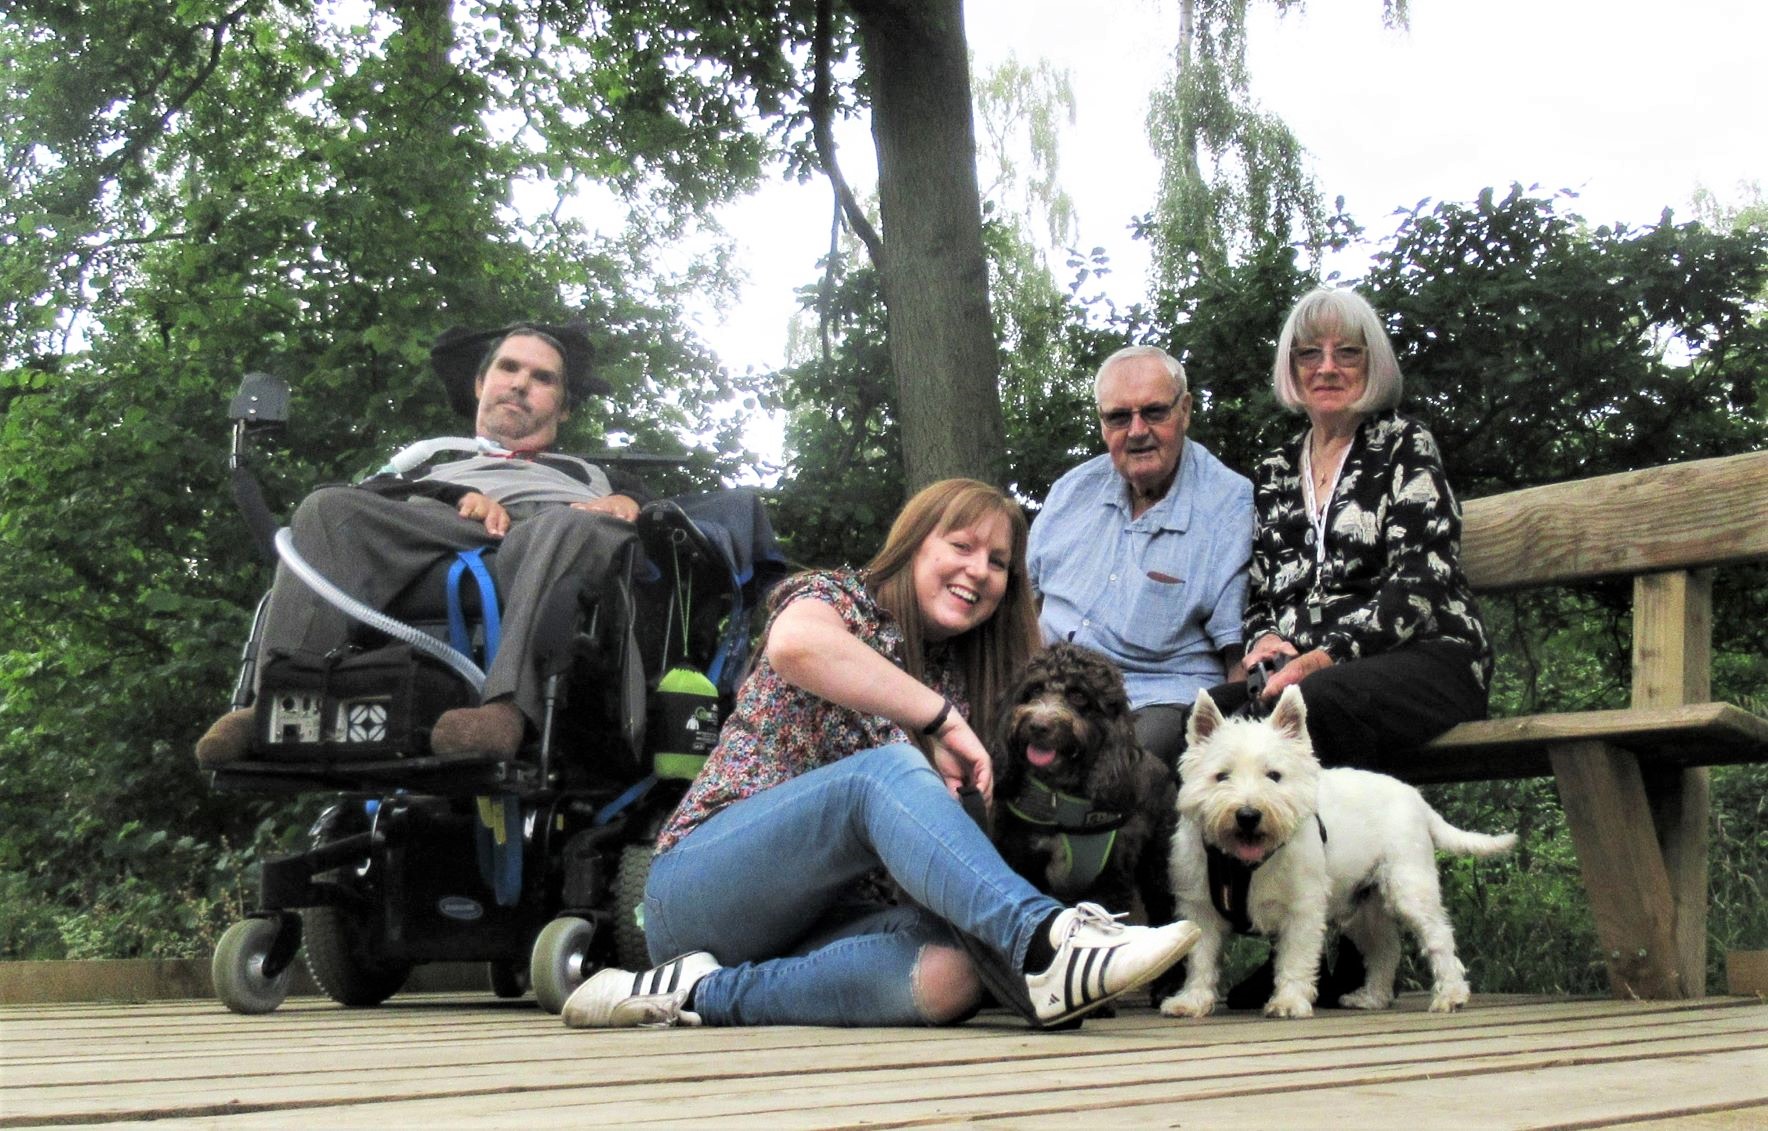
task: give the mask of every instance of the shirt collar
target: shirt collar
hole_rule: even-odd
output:
[[[1184,532],[1190,524],[1196,487],[1196,461],[1190,458],[1192,443],[1187,439],[1181,442],[1179,466],[1165,496],[1137,518],[1132,518],[1127,485],[1113,467],[1112,474],[1114,488],[1107,501],[1119,511],[1127,524]]]

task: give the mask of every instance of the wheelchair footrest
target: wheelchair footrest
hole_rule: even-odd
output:
[[[344,763],[330,762],[239,762],[215,771],[213,783],[218,790],[263,793],[295,793],[322,790],[356,791],[403,790],[442,796],[470,796],[491,792],[512,792],[524,795],[539,790],[542,785],[538,768],[530,764],[496,760],[488,757],[452,758],[421,757]]]

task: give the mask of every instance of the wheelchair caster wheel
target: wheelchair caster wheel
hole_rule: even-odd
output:
[[[236,1013],[254,1015],[272,1012],[282,1004],[289,991],[292,975],[292,964],[284,962],[280,971],[267,976],[265,972],[268,959],[282,927],[275,919],[253,918],[234,923],[222,936],[212,957],[211,972],[216,995],[225,1006]]]
[[[539,1005],[549,1013],[560,1014],[569,996],[588,978],[594,967],[589,951],[595,935],[595,925],[587,919],[565,916],[551,921],[539,934],[533,948],[530,969],[530,979]]]

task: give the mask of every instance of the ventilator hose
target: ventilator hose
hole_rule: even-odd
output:
[[[467,656],[447,644],[412,626],[397,620],[355,599],[340,589],[320,573],[295,550],[292,531],[286,527],[278,530],[274,537],[275,546],[284,564],[316,593],[342,612],[441,661],[467,681],[477,694],[482,694],[486,676]]]

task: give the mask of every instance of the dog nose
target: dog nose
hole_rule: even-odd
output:
[[[1262,813],[1259,809],[1249,806],[1243,806],[1237,810],[1235,816],[1237,825],[1242,831],[1249,832],[1256,830],[1262,818]]]

